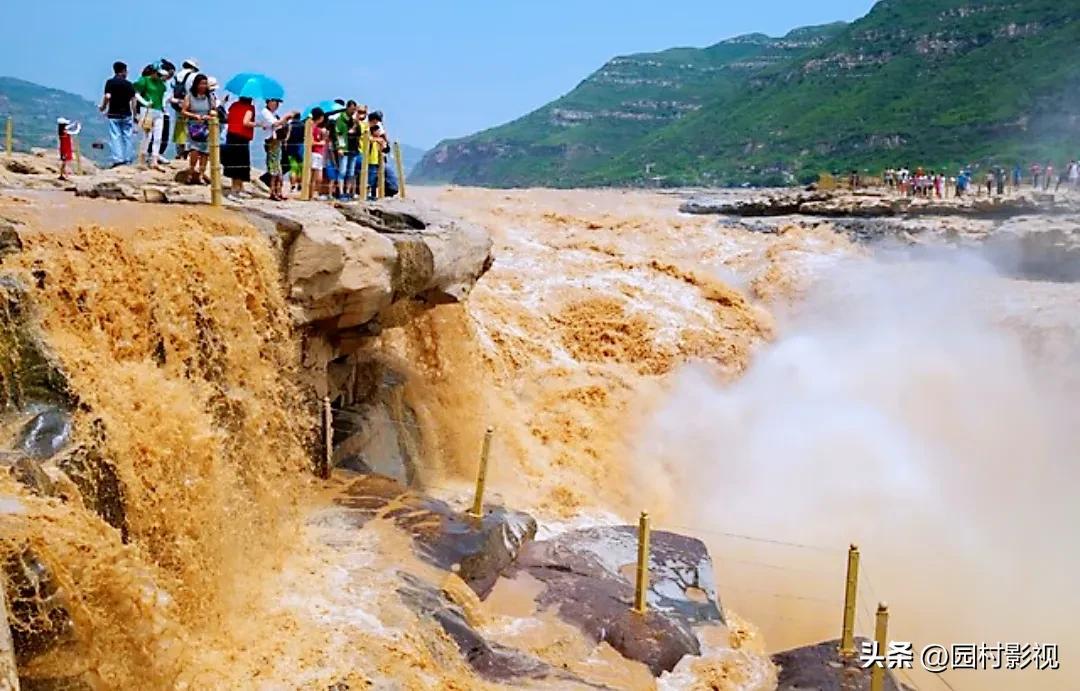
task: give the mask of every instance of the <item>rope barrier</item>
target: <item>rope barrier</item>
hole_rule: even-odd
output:
[[[810,602],[824,606],[842,606],[842,600],[821,598],[810,596],[796,595],[784,593],[778,593],[766,590],[735,585],[728,588],[730,591],[758,594],[776,598],[787,599]]]
[[[663,526],[690,533],[698,533],[772,545],[803,549],[824,554],[836,554],[845,553],[844,549],[807,544],[790,541],[752,536],[729,532],[684,526],[665,522]]]

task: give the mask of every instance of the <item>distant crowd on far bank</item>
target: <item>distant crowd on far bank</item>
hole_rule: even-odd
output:
[[[284,200],[286,172],[291,192],[300,192],[305,153],[309,153],[313,189],[319,198],[354,199],[362,187],[359,180],[364,161],[368,163],[366,185],[369,198],[374,198],[382,169],[381,189],[386,196],[396,196],[400,184],[392,166],[387,164],[392,145],[383,125],[383,114],[353,100],[326,101],[302,111],[283,111],[284,89],[271,78],[256,73],[241,73],[223,85],[202,71],[197,59],[187,58],[178,69],[166,58],[145,66],[134,83],[128,79],[128,66],[120,61],[113,64],[113,76],[106,81],[100,108],[108,123],[110,164],[114,167],[135,164],[152,169],[172,164],[167,155],[170,142],[174,148],[174,160],[187,160],[187,182],[207,185],[212,115],[221,123],[219,144],[224,175],[232,180],[228,194],[245,197],[244,182],[251,182],[251,145],[259,131],[263,132],[267,171],[260,179],[269,187],[271,199]],[[61,161],[70,160],[70,129],[78,125],[62,118],[58,120]],[[305,122],[311,121],[311,152],[305,152]],[[262,100],[264,108],[257,112],[255,101]],[[136,126],[142,135],[136,143]]]
[[[1011,169],[996,164],[980,171],[975,165],[964,166],[956,175],[949,175],[944,171],[917,167],[913,170],[904,167],[885,169],[881,181],[885,187],[903,196],[933,198],[963,197],[970,194],[981,195],[984,189],[988,196],[998,196],[1021,191],[1024,187],[1044,192],[1067,190],[1080,191],[1080,160],[1072,159],[1065,166],[1057,167],[1051,162],[1044,165],[1034,161],[1026,169],[1017,162]],[[853,171],[849,178],[849,185],[852,189],[863,186],[864,179]]]

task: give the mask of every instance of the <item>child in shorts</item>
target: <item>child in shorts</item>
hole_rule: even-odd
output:
[[[310,116],[313,122],[313,139],[311,161],[312,159],[312,190],[319,190],[323,182],[323,172],[329,134],[324,126],[325,120],[325,112],[319,108],[313,108]]]

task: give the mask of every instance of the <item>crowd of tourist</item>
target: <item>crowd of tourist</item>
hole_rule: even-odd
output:
[[[929,170],[919,167],[913,171],[907,168],[890,168],[884,171],[883,182],[890,189],[903,196],[932,198],[961,197],[969,193],[981,194],[984,187],[988,196],[1005,195],[1009,189],[1016,193],[1028,184],[1033,190],[1058,191],[1062,188],[1080,190],[1080,161],[1073,159],[1065,166],[1056,169],[1052,162],[1047,164],[1031,163],[1026,172],[1018,162],[1011,170],[999,165],[991,166],[977,175],[975,166],[965,166],[954,176],[948,175],[945,171]]]
[[[305,113],[282,110],[282,98],[265,97],[262,110],[257,110],[254,97],[224,92],[215,78],[202,72],[196,58],[184,59],[179,68],[164,58],[143,68],[138,79],[131,83],[125,62],[113,63],[113,76],[105,82],[103,98],[99,108],[108,121],[110,159],[112,167],[135,164],[154,169],[171,164],[166,155],[171,142],[176,160],[187,160],[187,182],[209,184],[208,169],[212,115],[216,115],[220,123],[222,173],[232,181],[227,193],[244,197],[244,183],[251,181],[251,147],[257,131],[263,131],[267,170],[261,177],[274,200],[285,199],[285,174],[288,170],[291,192],[300,191],[305,150],[305,125],[309,119],[313,126],[313,142],[311,149],[312,187],[319,199],[353,200],[360,190],[359,178],[365,159],[368,164],[367,190],[371,199],[376,193],[381,162],[386,197],[398,193],[398,178],[386,159],[391,147],[383,123],[383,115],[353,100],[334,100],[332,108],[314,107]],[[68,158],[64,159],[67,121],[58,121],[62,161],[70,159],[70,137],[67,133]],[[136,144],[136,127],[142,134]],[[368,141],[368,150],[362,151],[364,141]]]

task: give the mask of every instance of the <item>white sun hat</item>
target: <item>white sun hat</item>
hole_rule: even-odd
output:
[[[62,117],[58,117],[57,120],[57,124],[60,125],[67,125],[71,124],[71,121],[66,118]]]

